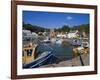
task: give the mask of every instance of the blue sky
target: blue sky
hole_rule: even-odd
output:
[[[23,22],[27,24],[28,23],[33,24],[31,25],[36,25],[47,28],[59,28],[63,26],[63,25],[67,25],[71,27],[77,25],[84,24],[88,24],[90,20],[89,19],[89,14],[84,14],[80,13],[82,14],[78,13],[67,13],[53,12],[46,12],[32,11],[23,11]]]

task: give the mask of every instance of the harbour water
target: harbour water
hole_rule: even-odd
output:
[[[40,42],[43,40],[36,39],[35,40],[29,41],[24,41],[23,43],[24,45],[30,43],[30,42],[38,44],[37,49],[36,47],[35,53],[37,57],[41,54],[46,51],[52,51],[52,55],[53,54],[61,60],[65,60],[73,58],[73,50],[74,46],[72,45],[73,41],[72,43],[73,39],[72,40],[68,39],[63,40],[63,41],[58,43],[57,41],[53,42],[46,42],[48,43],[44,42]],[[60,40],[59,39],[59,41],[60,41]]]
[[[40,54],[44,52],[45,51],[52,51],[53,54],[61,60],[64,60],[69,59],[73,57],[73,50],[72,52],[73,46],[71,45],[67,42],[67,43],[62,44],[64,43],[60,44],[54,43],[43,43],[38,46],[36,50],[36,54]]]
[[[82,39],[80,40],[76,39],[78,40],[74,39],[57,39],[53,40],[53,42],[50,40],[43,40],[35,39],[37,40],[28,41],[24,41],[23,44],[24,44],[23,46],[26,44],[30,43],[30,42],[34,44],[37,44],[37,48],[36,46],[34,53],[35,58],[34,59],[31,63],[27,64],[25,64],[24,63],[23,68],[29,68],[38,67],[46,65],[52,66],[49,64],[55,64],[55,63],[59,65],[57,66],[61,66],[60,64],[61,62],[62,66],[63,66],[67,65],[65,66],[72,65],[70,66],[79,65],[79,67],[82,63],[82,65],[87,64],[89,64],[89,57],[86,58],[88,59],[84,64],[82,59],[82,57],[80,61],[80,57],[77,56],[79,56],[78,53],[76,57],[73,51],[73,49],[79,46],[82,47],[79,45],[83,43],[79,41],[83,41]],[[74,59],[76,59],[77,57],[77,61],[75,62],[79,62],[75,64]],[[44,54],[40,60],[40,56],[44,53],[45,53],[45,56]],[[71,41],[75,41],[76,42],[75,44]],[[48,57],[45,57],[46,54]],[[50,54],[47,53],[50,52]],[[66,62],[67,60],[67,64]]]

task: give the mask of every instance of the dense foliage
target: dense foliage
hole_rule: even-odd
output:
[[[75,30],[79,30],[81,32],[86,32],[84,33],[89,34],[89,24],[84,24],[76,26],[75,26],[70,29]]]
[[[50,30],[49,29],[38,26],[29,24],[23,24],[23,29],[28,30],[30,30],[32,32],[42,32]]]
[[[55,29],[55,31],[64,32],[69,32],[70,31],[70,27],[68,25],[64,25],[63,27],[62,25],[62,28]]]
[[[84,24],[80,25],[71,27],[67,25],[62,26],[61,28],[55,29],[55,31],[64,32],[69,32],[71,30],[79,30],[81,32],[86,32],[84,33],[89,34],[89,24]],[[50,31],[50,29],[45,28],[35,25],[27,24],[23,23],[23,29],[29,30],[33,32],[39,32]]]

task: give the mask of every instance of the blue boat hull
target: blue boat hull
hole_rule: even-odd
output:
[[[38,67],[49,64],[56,63],[60,60],[59,59],[51,53],[50,53],[45,56],[32,62],[33,63],[23,65],[23,68],[27,68],[25,69],[30,68],[34,68]]]

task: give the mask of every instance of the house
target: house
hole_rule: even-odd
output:
[[[51,28],[50,33],[50,38],[55,38],[56,37],[56,33],[53,28],[52,30]]]
[[[67,38],[77,38],[79,35],[79,31],[77,30],[72,30],[74,31],[70,31],[67,36],[69,37]]]
[[[66,34],[59,33],[61,34],[57,34],[57,38],[66,38],[67,37]]]

